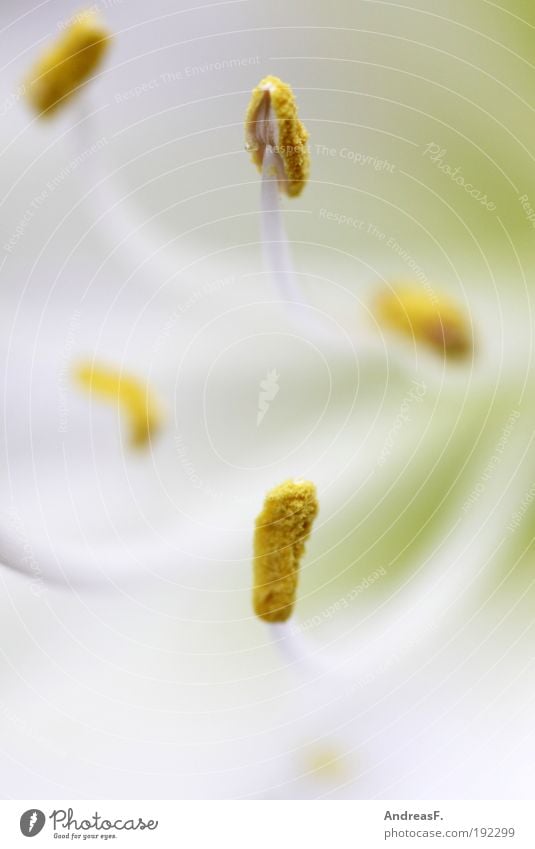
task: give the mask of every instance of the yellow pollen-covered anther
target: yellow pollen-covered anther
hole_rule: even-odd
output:
[[[266,76],[254,90],[246,113],[245,126],[246,147],[251,153],[253,161],[261,171],[267,145],[272,149],[275,156],[275,167],[280,189],[290,196],[298,196],[302,191],[308,178],[310,169],[310,158],[307,144],[308,134],[298,117],[296,102],[291,87],[274,76]]]
[[[99,65],[110,43],[111,36],[97,13],[91,9],[77,15],[69,24],[57,41],[46,50],[33,67],[27,81],[26,90],[29,102],[39,114],[50,116],[59,107],[64,104],[93,73]]]
[[[146,445],[159,429],[163,420],[163,416],[159,406],[153,394],[140,380],[130,375],[123,374],[106,367],[89,364],[80,364],[75,370],[75,378],[79,384],[93,394],[118,405],[127,418],[129,423],[131,446],[142,447]]]
[[[439,353],[451,357],[466,357],[473,351],[473,340],[469,320],[458,304],[446,296],[425,291],[413,284],[400,284],[384,290],[375,298],[374,311],[379,324],[399,332],[419,342],[426,344]]]
[[[305,544],[310,534],[313,522],[318,510],[318,503],[314,484],[308,481],[287,480],[267,493],[263,509],[256,521],[254,540],[254,575],[253,604],[255,613],[262,619],[269,622],[279,622],[287,620],[291,615],[295,601],[300,561],[305,551]]]

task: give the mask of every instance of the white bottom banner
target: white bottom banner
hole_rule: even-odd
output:
[[[380,846],[429,847],[493,846],[526,849],[535,847],[534,806],[532,802],[435,801],[430,802],[395,801],[188,801],[36,801],[0,801],[0,847],[28,846],[28,840],[35,838],[35,847],[73,843],[95,845],[163,847],[231,847],[235,849],[284,849],[288,847],[320,849],[330,846],[340,849],[373,849]]]

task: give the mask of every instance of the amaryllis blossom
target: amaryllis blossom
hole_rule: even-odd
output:
[[[533,420],[531,283],[533,171],[529,29],[519,9],[457,10],[455,19],[436,1],[418,9],[395,3],[341,2],[335,19],[328,3],[221,2],[205,8],[171,2],[99,4],[111,41],[102,62],[45,122],[25,88],[29,70],[70,25],[71,5],[5,1],[0,14],[5,43],[0,125],[3,173],[0,337],[3,399],[0,541],[2,597],[1,787],[12,798],[531,798],[533,794]],[[319,509],[299,564],[292,615],[284,625],[262,622],[253,612],[254,528],[268,492],[289,480],[312,482]],[[292,87],[311,171],[301,192],[285,192],[275,137],[262,137],[272,161],[260,176],[244,147],[243,117],[253,92],[266,77]]]

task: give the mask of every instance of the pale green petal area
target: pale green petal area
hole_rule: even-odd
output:
[[[505,399],[500,399],[499,409],[491,410],[489,418],[483,425],[485,399],[478,401],[473,400],[463,412],[462,427],[455,430],[456,415],[451,408],[451,400],[433,412],[428,402],[411,416],[409,434],[398,434],[398,442],[388,460],[388,469],[379,466],[368,482],[351,493],[346,480],[342,500],[338,490],[336,500],[339,504],[335,519],[330,518],[316,535],[311,552],[317,559],[306,572],[303,582],[313,595],[313,584],[323,586],[327,598],[333,600],[347,592],[376,570],[385,568],[386,574],[372,592],[388,592],[405,581],[437,536],[447,532],[448,525],[459,517],[464,501],[470,499],[479,474],[483,474],[488,453],[512,409]],[[332,492],[325,497],[330,508],[334,509]],[[326,600],[309,599],[312,607]],[[381,424],[384,433],[389,421],[387,417]]]
[[[455,626],[455,612],[461,610],[467,623],[483,605],[489,618],[497,607],[506,618],[515,601],[529,589],[532,579],[527,573],[519,583],[516,594],[502,592],[496,578],[500,571],[511,566],[511,555],[506,526],[517,493],[531,477],[525,454],[531,426],[514,415],[515,408],[506,403],[491,417],[494,427],[481,438],[479,417],[454,444],[458,461],[453,472],[447,460],[437,464],[430,479],[426,464],[403,470],[403,475],[393,477],[385,490],[378,487],[364,500],[346,490],[347,506],[338,511],[327,496],[327,520],[313,537],[303,571],[296,624],[326,658],[342,655],[359,678],[387,674],[383,664],[393,649],[407,657],[430,632],[437,631],[447,640]],[[446,415],[444,425],[428,444],[433,464],[448,437]],[[503,431],[512,425],[515,436],[503,443]],[[468,460],[464,475],[458,472]],[[530,623],[529,617],[523,619],[524,627]]]
[[[488,587],[490,593],[499,584],[500,590],[495,600],[497,605],[506,605],[514,600],[529,600],[529,606],[522,602],[522,608],[527,617],[532,615],[535,597],[535,470],[531,475],[525,480],[523,486],[518,488],[512,501],[506,519],[504,534],[506,545],[503,558],[489,576]],[[531,451],[530,468],[535,469],[535,457]]]

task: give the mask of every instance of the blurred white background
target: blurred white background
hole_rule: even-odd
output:
[[[6,798],[532,797],[533,788],[531,580],[532,356],[531,288],[533,231],[520,197],[533,198],[533,13],[528,3],[450,2],[261,2],[255,0],[202,4],[108,0],[96,3],[115,39],[98,77],[53,120],[33,116],[19,89],[35,57],[79,9],[78,3],[4,0],[0,13],[4,49],[0,88],[2,191],[0,223],[0,334],[3,407],[0,504],[1,602],[0,791]],[[316,480],[322,511],[304,566],[297,619],[320,618],[304,635],[317,650],[355,670],[352,693],[308,686],[278,655],[250,608],[251,531],[266,489],[292,475]],[[312,176],[304,195],[283,205],[299,279],[307,302],[322,314],[330,335],[320,343],[291,320],[262,265],[259,238],[259,178],[243,148],[243,117],[251,88],[269,72],[292,83],[311,140]],[[422,279],[455,297],[472,318],[476,343],[474,360],[453,366],[381,334],[369,311],[373,293],[388,280],[412,277],[417,266]],[[131,453],[117,412],[76,390],[71,379],[72,364],[81,358],[122,367],[146,379],[166,405],[167,427],[146,453]],[[256,424],[259,383],[276,368],[281,388],[260,429]],[[491,211],[448,176],[428,154],[431,144],[495,207]],[[396,419],[416,380],[426,388],[400,429]],[[387,463],[377,462],[395,428]],[[518,412],[503,447],[503,430]],[[522,522],[507,530],[519,508]],[[338,224],[341,215],[363,224]]]

